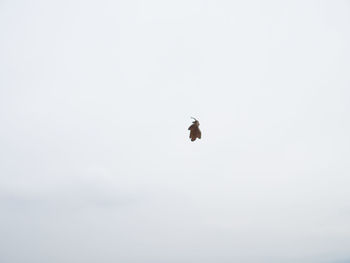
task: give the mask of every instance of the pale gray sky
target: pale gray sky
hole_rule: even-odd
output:
[[[77,1],[17,1],[1,0],[0,5],[0,242],[0,262],[5,263],[213,263],[320,263],[350,263],[350,88],[350,1],[225,1],[221,0]],[[187,128],[191,124],[190,115],[201,121],[202,139],[193,143],[188,138]]]

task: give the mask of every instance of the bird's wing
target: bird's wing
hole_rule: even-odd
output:
[[[195,125],[193,124],[188,128],[188,130],[192,130],[194,126],[195,128]]]
[[[191,129],[190,132],[189,138],[191,138],[191,140],[195,140],[196,136],[195,138],[194,131],[194,129]]]
[[[190,132],[191,130],[190,135],[191,141],[195,141],[197,137],[198,138],[201,138],[201,132],[197,126],[193,126],[195,127],[191,127]]]

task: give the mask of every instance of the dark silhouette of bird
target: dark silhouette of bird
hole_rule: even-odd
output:
[[[191,123],[193,124],[187,129],[190,130],[190,133],[189,138],[192,140],[190,141],[194,141],[197,139],[195,138],[201,139],[201,132],[199,128],[199,124],[200,125],[199,121],[192,117],[191,118],[195,120]]]

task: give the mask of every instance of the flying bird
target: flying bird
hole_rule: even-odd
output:
[[[199,124],[200,125],[199,121],[192,117],[191,118],[195,120],[191,123],[193,124],[187,129],[190,130],[190,133],[189,138],[192,140],[190,141],[194,141],[197,139],[195,138],[201,139],[201,132],[199,128]]]

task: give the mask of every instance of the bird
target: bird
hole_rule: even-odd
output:
[[[201,139],[201,132],[199,128],[199,124],[200,125],[199,121],[192,117],[191,118],[195,120],[191,123],[193,124],[187,129],[190,130],[190,133],[189,138],[192,140],[190,141],[194,141],[197,139],[195,138]]]

